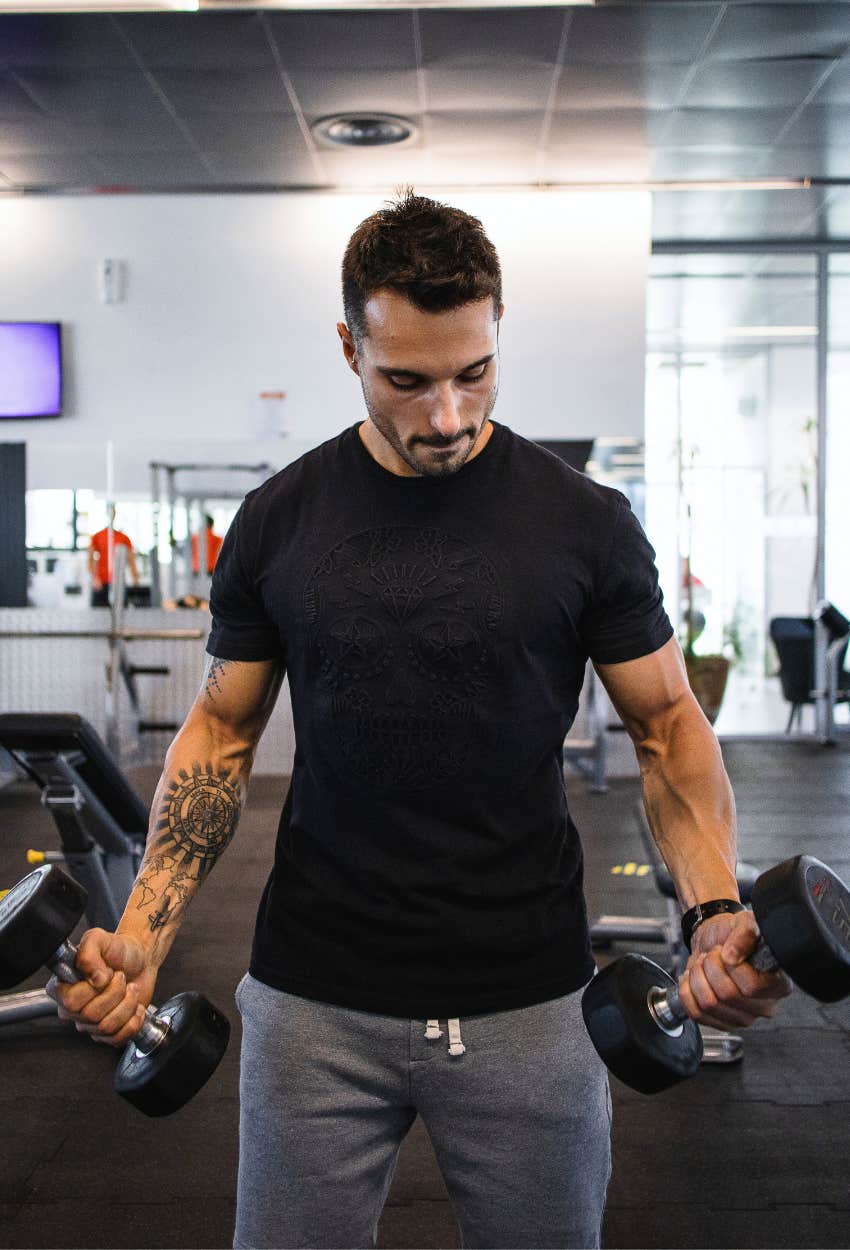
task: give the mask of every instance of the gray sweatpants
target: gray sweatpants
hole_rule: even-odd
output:
[[[246,974],[235,997],[242,1017],[240,1154],[235,1242],[236,1248],[374,1247],[379,1218],[391,1185],[400,1146],[419,1112],[430,1138],[458,1221],[463,1247],[598,1247],[610,1165],[611,1102],[606,1071],[585,1031],[578,992],[526,1008],[448,1021],[400,1018],[353,1010],[284,993]]]

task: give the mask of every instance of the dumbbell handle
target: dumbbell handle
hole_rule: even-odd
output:
[[[689,1016],[681,1000],[678,985],[672,989],[657,987],[649,991],[648,1006],[657,1023],[667,1031],[677,1029]],[[761,937],[754,951],[747,961],[758,972],[770,972],[776,970],[780,966],[773,953]]]
[[[150,1053],[164,1041],[169,1031],[169,1025],[157,1017],[157,1010],[151,1003],[146,1009],[145,1018],[141,1027],[132,1040],[137,1049],[144,1053]],[[54,973],[59,981],[69,984],[77,983],[84,979],[76,968],[77,947],[67,941],[62,943],[46,962],[46,966]]]

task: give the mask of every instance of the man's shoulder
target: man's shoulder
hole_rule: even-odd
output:
[[[511,429],[507,429],[509,444],[518,468],[527,473],[533,482],[535,491],[545,495],[551,492],[554,497],[563,499],[573,511],[581,507],[593,514],[617,513],[625,500],[624,494],[616,489],[596,481],[573,467],[551,450]]]
[[[344,441],[352,435],[349,428],[308,450],[268,478],[246,496],[246,501],[251,500],[255,505],[264,506],[311,485],[328,471],[339,458]]]

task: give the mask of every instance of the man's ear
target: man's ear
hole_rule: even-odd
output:
[[[352,336],[347,326],[342,322],[338,322],[336,328],[342,344],[345,358],[352,370],[359,375],[359,368],[357,360],[357,350]]]

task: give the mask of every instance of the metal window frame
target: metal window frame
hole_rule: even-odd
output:
[[[732,254],[781,254],[812,255],[817,259],[816,273],[817,338],[816,363],[817,469],[816,479],[817,509],[816,559],[815,581],[818,601],[825,599],[826,467],[829,425],[827,382],[829,342],[829,258],[831,254],[850,252],[850,239],[779,240],[738,239],[725,241],[694,239],[690,240],[657,240],[652,242],[651,255]],[[815,632],[815,692],[816,736],[825,745],[833,742],[835,730],[827,678],[827,656],[830,636],[818,620]],[[757,736],[766,740],[774,735],[766,734]]]

